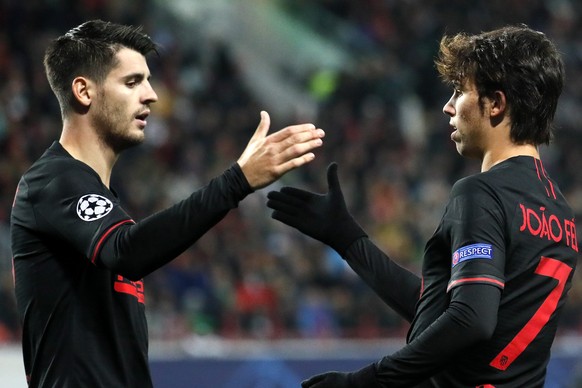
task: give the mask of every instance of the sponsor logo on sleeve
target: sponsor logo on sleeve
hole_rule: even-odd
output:
[[[135,297],[140,304],[145,304],[145,300],[144,287],[143,280],[136,281],[132,281],[121,276],[122,275],[117,275],[117,278],[114,284],[114,289],[116,292],[131,295]]]
[[[493,259],[493,250],[492,245],[483,243],[478,243],[465,246],[458,249],[453,253],[452,258],[452,265],[453,267],[461,262],[468,260],[477,259]]]
[[[85,221],[93,221],[101,218],[105,216],[112,210],[113,206],[112,202],[107,198],[97,194],[89,194],[81,197],[77,204],[77,213],[80,218]]]

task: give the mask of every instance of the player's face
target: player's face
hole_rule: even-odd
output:
[[[443,112],[450,117],[450,124],[454,131],[450,134],[451,140],[455,142],[457,150],[462,156],[481,159],[485,151],[486,143],[486,128],[487,118],[479,104],[479,95],[473,82],[468,81],[460,85],[456,85],[452,96],[443,108]]]
[[[109,73],[103,83],[98,89],[98,95],[94,102],[92,120],[102,142],[117,153],[127,148],[141,143],[144,138],[144,129],[147,123],[146,119],[150,112],[149,105],[157,100],[157,96],[149,81],[150,73],[144,56],[134,50],[123,48],[116,54],[118,63]]]

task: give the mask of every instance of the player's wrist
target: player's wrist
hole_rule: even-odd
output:
[[[375,362],[357,371],[349,373],[348,378],[349,386],[356,388],[382,388],[376,378],[376,369]]]
[[[348,215],[348,217],[338,223],[333,225],[333,230],[330,234],[330,239],[328,245],[338,252],[342,257],[347,250],[354,242],[360,238],[369,236],[367,234],[351,215]]]
[[[249,194],[254,192],[254,190],[243,171],[242,168],[238,162],[234,162],[226,172],[226,174],[233,176],[234,185],[237,192],[243,197]]]

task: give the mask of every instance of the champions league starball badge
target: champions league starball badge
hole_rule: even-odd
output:
[[[77,204],[77,213],[80,218],[85,221],[93,221],[101,218],[105,216],[112,210],[113,206],[112,202],[108,199],[100,195],[94,194],[89,194],[81,197]]]

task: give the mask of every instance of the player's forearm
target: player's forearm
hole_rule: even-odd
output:
[[[380,297],[386,303],[400,315],[409,322],[413,319],[415,311],[415,307],[420,295],[421,281],[419,277],[411,272],[395,263],[383,252],[366,237],[357,240],[350,246],[344,255],[344,258],[350,266]]]
[[[238,165],[234,165],[221,175],[210,181],[208,185],[195,192],[188,198],[133,225],[120,228],[106,241],[100,253],[100,262],[113,271],[131,279],[139,279],[172,260],[195,242],[226,215],[228,211],[238,206],[238,203],[252,191]]]
[[[450,361],[468,347],[491,337],[497,324],[497,313],[501,291],[497,288],[489,285],[479,284],[465,285],[463,291],[455,298],[451,302],[447,310],[433,323],[407,345],[396,353],[385,357],[374,365],[375,375],[374,381],[386,387],[414,386],[436,375],[446,367]]]

